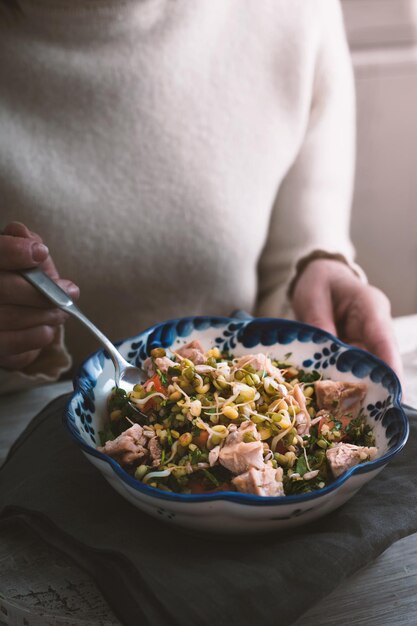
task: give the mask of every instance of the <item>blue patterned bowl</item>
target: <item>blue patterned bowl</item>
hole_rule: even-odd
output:
[[[192,340],[199,339],[206,350],[215,346],[239,355],[262,351],[281,361],[290,352],[289,361],[307,370],[320,369],[326,378],[342,381],[362,381],[367,383],[368,389],[365,404],[369,422],[373,428],[379,453],[375,460],[353,467],[329,485],[319,491],[298,495],[275,497],[264,497],[234,492],[221,492],[210,494],[176,494],[152,488],[134,479],[114,460],[95,449],[99,445],[98,432],[103,429],[106,418],[106,400],[114,384],[114,371],[112,363],[101,349],[85,361],[74,381],[74,390],[66,409],[65,422],[71,434],[89,460],[98,468],[109,483],[125,498],[138,508],[155,517],[186,528],[217,532],[260,532],[287,528],[309,522],[339,507],[357,492],[360,487],[374,477],[405,445],[409,431],[408,420],[400,405],[401,391],[399,381],[391,369],[377,358],[362,350],[350,347],[328,333],[308,325],[292,321],[277,319],[249,319],[217,317],[188,317],[157,324],[137,336],[118,343],[121,352],[129,361],[140,367],[152,348],[160,347],[177,349]]]

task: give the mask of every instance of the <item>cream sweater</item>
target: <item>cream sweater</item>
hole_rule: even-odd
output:
[[[188,314],[228,314],[237,307],[261,315],[289,315],[285,292],[297,260],[317,248],[343,254],[352,261],[349,224],[353,163],[354,116],[352,75],[338,0],[18,0],[23,11],[19,19],[0,13],[0,201],[2,223],[18,219],[43,236],[62,276],[73,280],[81,289],[80,307],[114,340],[129,336],[160,320]],[[67,324],[67,344],[76,362],[99,346],[74,320]],[[47,350],[29,372],[55,377],[68,363],[57,345],[52,353]],[[3,390],[29,383],[23,374],[2,372],[0,386]]]

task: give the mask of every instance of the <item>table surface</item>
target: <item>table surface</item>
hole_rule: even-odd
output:
[[[93,581],[68,558],[44,543],[29,530],[9,524],[0,531],[0,625],[17,626],[119,626],[120,622],[111,611]],[[347,581],[298,620],[296,626],[349,626],[353,623],[357,626],[401,626],[417,624],[417,533],[398,541],[376,560]],[[10,446],[37,412],[52,399],[71,390],[70,382],[62,382],[0,397],[0,465],[4,459]],[[395,328],[405,370],[405,399],[409,404],[417,406],[417,315],[395,320]]]

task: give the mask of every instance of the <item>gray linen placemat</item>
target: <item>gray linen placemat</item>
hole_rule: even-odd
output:
[[[353,573],[370,562],[396,540],[417,531],[417,413],[410,410],[411,432],[409,443],[381,474],[367,485],[343,507],[324,518],[290,533],[238,538],[234,540],[207,535],[194,536],[173,528],[143,514],[118,495],[84,457],[65,431],[61,419],[67,396],[53,401],[36,417],[13,447],[4,466],[0,471],[0,520],[13,519],[22,521],[33,529],[45,540],[64,552],[90,573],[119,619],[126,625],[181,626],[263,625],[290,624]]]

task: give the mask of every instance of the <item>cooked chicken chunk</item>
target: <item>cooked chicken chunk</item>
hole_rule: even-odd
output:
[[[138,424],[134,424],[133,426],[125,431],[112,441],[107,441],[105,445],[97,449],[118,461],[122,466],[129,465],[136,462],[144,460],[148,455],[148,451],[146,447],[147,439],[144,435],[142,427]]]
[[[338,477],[350,468],[364,461],[376,458],[378,448],[361,446],[345,443],[340,443],[326,451],[326,456],[332,472],[335,477]]]
[[[337,418],[346,415],[350,415],[353,419],[358,415],[365,397],[367,390],[367,386],[365,383],[337,382],[325,380],[316,382],[315,386],[317,402],[320,409],[325,409],[331,411],[332,415]]]
[[[283,481],[282,483],[283,472],[282,468],[275,469],[271,466],[265,465],[262,469],[251,468],[245,473],[236,477],[231,481],[239,492],[247,493],[262,496],[284,496]]]
[[[308,412],[307,408],[304,394],[301,389],[299,384],[295,384],[293,390],[293,396],[301,410],[296,416],[296,430],[299,435],[310,435],[311,418]]]
[[[210,450],[209,455],[209,462],[210,466],[212,466],[216,464],[218,460],[220,451],[220,446],[218,445],[216,446]]]
[[[225,467],[235,474],[241,474],[253,467],[260,469],[264,466],[263,455],[263,444],[260,440],[260,436],[253,421],[242,422],[239,428],[228,435],[223,446],[220,450],[219,455],[219,462]]]
[[[205,363],[206,359],[204,348],[198,340],[194,340],[176,351],[179,356],[188,359],[197,365]]]
[[[157,436],[150,438],[148,445],[150,456],[152,460],[152,465],[155,467],[159,466],[161,461],[162,449],[159,442]]]
[[[153,376],[158,368],[162,373],[166,373],[169,367],[173,367],[178,365],[168,357],[164,356],[165,357],[158,357],[153,360],[150,356],[144,361],[143,366],[146,372],[149,377]]]

